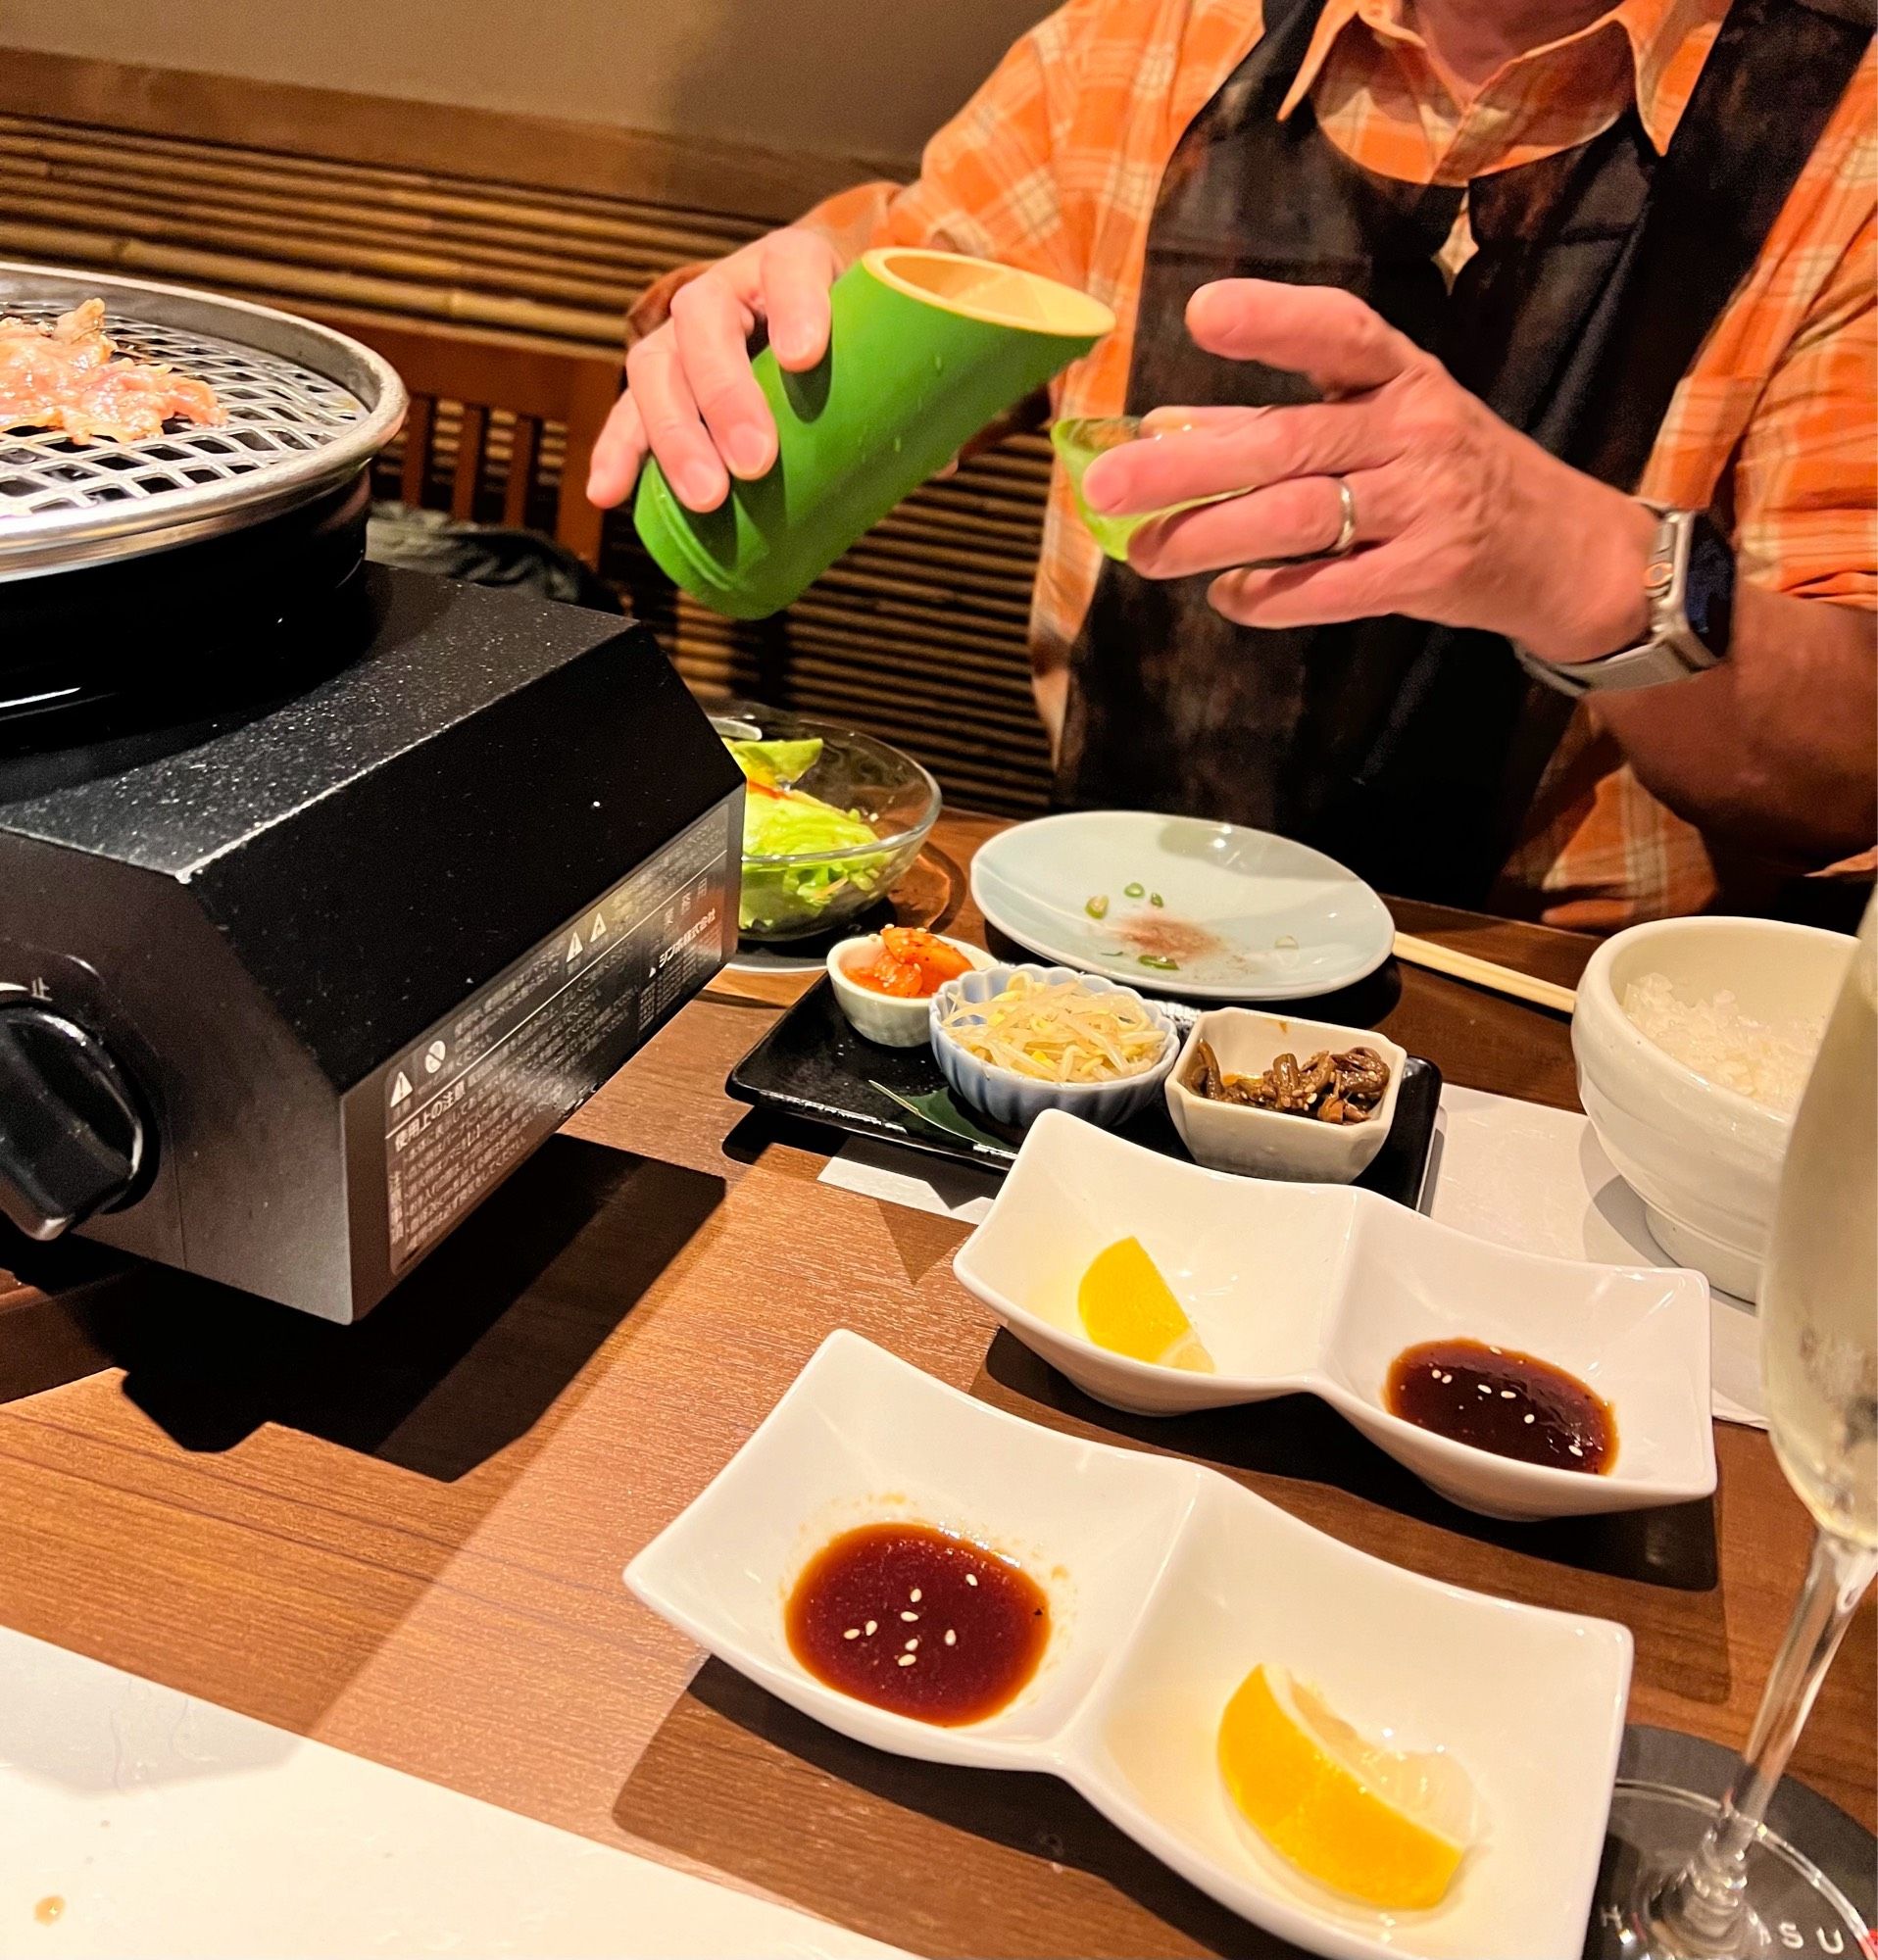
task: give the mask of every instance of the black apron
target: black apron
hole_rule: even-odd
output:
[[[1405,183],[1359,168],[1320,132],[1308,98],[1282,122],[1277,112],[1307,51],[1322,0],[1267,0],[1264,36],[1185,132],[1165,172],[1149,233],[1127,411],[1138,416],[1160,405],[1273,405],[1315,398],[1299,376],[1200,352],[1181,326],[1188,296],[1211,279],[1245,276],[1350,289],[1442,361],[1460,383],[1559,458],[1626,491],[1638,482],[1677,384],[1760,246],[1871,38],[1870,0],[1735,0],[1666,154],[1656,155],[1633,104],[1591,142],[1545,160],[1474,179],[1466,193],[1476,251],[1449,288],[1436,260],[1460,209],[1460,187]],[[1572,712],[1570,700],[1526,678],[1504,637],[1394,617],[1280,631],[1234,626],[1206,604],[1207,578],[1152,582],[1108,560],[1073,653],[1056,793],[1067,807],[1118,805],[1225,818],[1282,832],[1330,852],[1390,892],[1479,906],[1519,836],[1533,794]]]

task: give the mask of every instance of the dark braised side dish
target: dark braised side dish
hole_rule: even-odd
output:
[[[1209,1043],[1201,1041],[1185,1086],[1209,1100],[1269,1109],[1334,1123],[1356,1123],[1369,1119],[1380,1105],[1390,1079],[1390,1066],[1376,1051],[1360,1046],[1336,1055],[1322,1051],[1302,1063],[1291,1052],[1277,1055],[1263,1074],[1250,1077],[1226,1074]]]

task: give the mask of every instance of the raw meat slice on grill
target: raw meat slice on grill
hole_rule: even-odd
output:
[[[0,318],[0,430],[26,428],[57,430],[82,443],[96,439],[137,441],[160,436],[169,417],[217,426],[227,419],[210,385],[175,373],[166,366],[120,355],[104,330],[104,303],[94,297],[47,325],[11,317]]]

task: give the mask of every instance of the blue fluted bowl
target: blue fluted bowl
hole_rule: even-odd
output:
[[[932,998],[929,1022],[933,1053],[954,1094],[1000,1124],[1023,1129],[1047,1109],[1060,1109],[1105,1128],[1118,1126],[1157,1101],[1181,1048],[1181,1035],[1174,1021],[1161,1004],[1104,976],[1072,973],[1069,969],[1028,963],[1020,965],[996,965],[945,982]],[[1079,978],[1092,992],[1120,994],[1140,1004],[1164,1033],[1160,1058],[1139,1073],[1110,1082],[1056,1084],[1042,1081],[979,1060],[940,1025],[957,1003],[982,1004],[1003,990],[1017,973],[1040,979]]]

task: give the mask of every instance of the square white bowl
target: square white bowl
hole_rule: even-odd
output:
[[[1234,1007],[1208,1011],[1197,1017],[1164,1086],[1168,1111],[1186,1147],[1198,1162],[1211,1169],[1276,1179],[1319,1183],[1349,1183],[1360,1174],[1380,1151],[1394,1123],[1407,1053],[1398,1044],[1372,1031]],[[1332,1124],[1293,1114],[1213,1101],[1186,1086],[1202,1041],[1210,1043],[1224,1073],[1243,1076],[1261,1075],[1280,1054],[1290,1052],[1303,1061],[1318,1052],[1341,1053],[1359,1045],[1373,1049],[1390,1067],[1389,1082],[1377,1110],[1360,1124]]]
[[[1275,1184],[1198,1168],[1049,1114],[1035,1125],[985,1216],[954,1257],[956,1277],[1015,1334],[1090,1395],[1136,1413],[1171,1415],[1310,1389],[1321,1361],[1327,1318],[1342,1292],[1358,1216],[1354,1192],[1333,1187]],[[1078,1297],[1081,1279],[1099,1252],[1128,1235],[1137,1238],[1170,1286],[1215,1364],[1215,1374],[1132,1361],[1093,1343],[1082,1326]]]
[[[1533,1518],[1643,1508],[1701,1498],[1715,1489],[1710,1400],[1708,1287],[1697,1273],[1590,1265],[1490,1245],[1359,1189],[1276,1183],[1205,1170],[1051,1113],[1037,1121],[986,1217],[954,1257],[957,1277],[1021,1340],[1094,1397],[1136,1413],[1171,1414],[1249,1403],[1291,1393],[1313,1393],[1447,1497],[1498,1518]],[[1580,1377],[1612,1407],[1618,1448],[1607,1475],[1525,1463],[1439,1435],[1390,1413],[1383,1395],[1390,1363],[1407,1347],[1437,1338],[1469,1338],[1532,1353]],[[1083,1330],[1077,1297],[1080,1278],[1099,1252],[1125,1236],[1137,1237],[1176,1296],[1216,1366],[1212,1373],[1141,1362],[1095,1345]]]
[[[1230,1906],[1314,1953],[1366,1954],[1379,1950],[1453,1960],[1577,1960],[1584,1942],[1623,1728],[1633,1642],[1618,1625],[1515,1605],[1417,1577],[1359,1553],[1210,1474],[1156,1597],[1078,1735],[1102,1788],[1098,1806],[1163,1861]],[[1480,1829],[1445,1900],[1427,1912],[1382,1914],[1320,1886],[1266,1845],[1239,1817],[1216,1767],[1216,1733],[1224,1704],[1258,1661],[1286,1666],[1368,1737],[1406,1750],[1445,1749],[1466,1769],[1475,1788]]]
[[[1058,1733],[1112,1654],[1113,1628],[1132,1619],[1166,1555],[1192,1495],[1192,1477],[1168,1481],[1150,1457],[1068,1441],[961,1396],[845,1329],[830,1336],[770,1415],[694,1503],[635,1559],[626,1584],[655,1610],[787,1701],[856,1740],[926,1760],[972,1764],[1009,1762]],[[785,1642],[783,1605],[808,1559],[843,1530],[885,1519],[924,1521],[1015,1559],[1051,1599],[1052,1637],[1037,1677],[1009,1706],[970,1728],[943,1728],[874,1707],[824,1686],[801,1668]]]
[[[1464,1502],[1512,1504],[1514,1515],[1543,1494],[1581,1499],[1586,1512],[1693,1500],[1712,1493],[1716,1482],[1709,1362],[1709,1289],[1697,1273],[1582,1263],[1497,1247],[1377,1199],[1362,1204],[1359,1249],[1325,1347],[1324,1373],[1350,1399],[1335,1398],[1347,1416],[1430,1482]],[[1475,1339],[1535,1354],[1580,1379],[1606,1401],[1614,1416],[1617,1447],[1609,1474],[1596,1476],[1519,1463],[1408,1424],[1384,1408],[1385,1382],[1394,1357],[1411,1344],[1440,1339]]]
[[[1215,1473],[1183,1460],[1081,1442],[979,1404],[846,1331],[832,1335],[728,1466],[626,1569],[626,1584],[644,1603],[785,1700],[860,1741],[931,1761],[1055,1773],[1182,1876],[1260,1926],[1335,1960],[1505,1960],[1512,1927],[1522,1960],[1576,1960],[1582,1944],[1621,1736],[1632,1657],[1629,1633],[1611,1624],[1502,1601],[1403,1572],[1317,1532]],[[783,1630],[783,1602],[802,1565],[833,1533],[881,1517],[912,1517],[975,1537],[1019,1559],[1052,1598],[1053,1634],[1037,1678],[1009,1707],[974,1725],[939,1729],[827,1690],[792,1658]],[[1212,1755],[1218,1720],[1237,1684],[1259,1663],[1288,1666],[1372,1735],[1406,1747],[1450,1746],[1475,1783],[1484,1826],[1447,1899],[1430,1913],[1380,1914],[1315,1886],[1236,1824]]]

